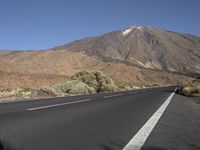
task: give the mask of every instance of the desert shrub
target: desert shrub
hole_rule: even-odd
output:
[[[119,88],[121,90],[125,90],[125,91],[137,89],[140,87],[138,86],[137,86],[134,84],[126,84],[124,85],[120,85]]]
[[[70,78],[73,80],[77,80],[82,82],[88,85],[89,86],[94,88],[96,92],[102,92],[111,91],[115,91],[117,87],[112,79],[102,73],[103,72],[97,71],[81,71],[77,73]]]
[[[151,85],[153,86],[151,87],[157,87],[161,86],[157,83],[155,83]]]
[[[81,83],[78,83],[74,86],[73,86],[69,92],[71,94],[91,94],[95,93],[95,89],[92,87],[91,87],[84,83],[80,82]]]
[[[193,87],[194,86],[196,90],[196,92],[200,93],[200,80],[193,80],[192,83]]]
[[[49,88],[39,88],[41,89],[36,89],[32,90],[30,95],[33,96],[56,96],[56,94],[54,90]]]
[[[31,94],[32,89],[28,88],[16,88],[12,89],[1,89],[0,92],[0,97],[25,97]]]
[[[33,89],[25,87],[26,88],[18,88],[15,90],[13,90],[13,95],[19,97],[25,97],[31,95],[31,93]]]
[[[93,87],[96,91],[98,88],[98,83],[95,75],[94,74],[94,73],[87,71],[81,71],[77,73],[71,77],[71,80],[77,80],[82,82],[86,84],[91,87]]]
[[[88,94],[95,93],[95,89],[86,84],[81,81],[75,80],[70,80],[68,81],[67,81],[63,83],[56,86],[55,85],[55,90],[58,92],[63,93],[78,94]]]
[[[32,97],[45,96],[56,96],[55,92],[52,89],[48,88],[44,88],[36,89],[26,87],[22,87],[20,88],[8,89],[0,90],[0,97],[11,97],[26,98]]]
[[[180,93],[182,93],[184,95],[189,96],[197,91],[195,89],[193,86],[185,86],[187,87],[183,87]]]
[[[1,87],[0,88],[0,93],[7,92],[11,91],[11,88]]]
[[[200,96],[200,80],[194,80],[191,82],[183,82],[179,83],[178,92],[179,93],[186,96]]]
[[[189,82],[185,81],[180,81],[178,84],[179,87],[181,88],[189,85]]]
[[[77,80],[70,80],[68,81],[67,81],[63,83],[57,85],[53,88],[58,92],[65,93],[69,93],[70,90],[78,83],[80,82]]]
[[[99,92],[114,91],[118,88],[117,87],[112,79],[105,75],[101,72],[97,71],[82,71],[78,72],[70,78],[71,79],[63,83],[56,85],[54,88],[57,92],[75,94],[86,94]]]
[[[92,73],[96,76],[97,84],[98,82],[98,87],[97,92],[102,92],[111,91],[115,91],[117,87],[112,79],[105,75],[101,72],[97,71],[96,71]]]

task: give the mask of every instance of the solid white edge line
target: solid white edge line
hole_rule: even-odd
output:
[[[104,98],[108,98],[120,96],[125,95],[123,94],[116,94],[114,95],[104,96]]]
[[[26,109],[29,111],[37,110],[42,109],[54,107],[66,105],[78,103],[89,101],[93,100],[91,99],[84,99],[86,100],[82,100],[69,102],[56,104],[44,106],[32,108]]]
[[[160,107],[153,115],[143,126],[129,142],[123,149],[124,150],[140,150],[144,144],[150,134],[160,118],[164,112],[171,101],[177,89],[177,87],[174,91]]]

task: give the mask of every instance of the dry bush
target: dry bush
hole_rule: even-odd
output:
[[[69,92],[75,85],[79,83],[79,81],[75,80],[68,80],[70,81],[66,81],[63,83],[55,85],[54,88],[57,92],[62,93],[69,93]]]
[[[186,96],[200,96],[200,80],[196,80],[198,79],[194,80],[191,82],[180,82],[179,84],[178,93],[179,93]]]
[[[110,91],[114,91],[118,88],[117,87],[112,79],[105,75],[101,72],[97,71],[80,71],[71,77],[70,80],[67,81],[63,83],[56,85],[54,88],[57,92],[75,94],[86,94],[104,92]]]
[[[1,88],[0,91],[0,97],[3,98],[15,97],[18,98],[26,98],[39,97],[43,97],[56,96],[56,95],[55,91],[49,88],[43,88],[35,89],[26,87],[23,87],[19,88],[13,88],[15,89],[7,88]]]
[[[94,88],[87,85],[87,84],[81,82],[79,83],[78,83],[74,86],[73,86],[69,92],[71,94],[94,94],[95,92]]]
[[[80,81],[95,89],[97,93],[101,92],[114,91],[118,88],[117,87],[114,81],[110,78],[101,72],[99,71],[81,71],[77,73],[71,77],[71,79]]]

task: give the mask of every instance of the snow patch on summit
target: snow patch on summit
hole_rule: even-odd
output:
[[[137,29],[141,30],[142,28],[142,26],[133,26],[127,29],[122,32],[124,36],[128,35],[133,29]]]
[[[130,28],[128,29],[124,31],[123,32],[124,37],[125,36],[129,34],[129,33],[134,29]]]

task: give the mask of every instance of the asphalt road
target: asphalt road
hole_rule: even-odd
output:
[[[166,101],[174,91],[175,87],[166,87],[164,88],[160,88],[132,91],[90,95],[84,96],[80,96],[31,101],[0,104],[0,139],[15,150],[122,150],[129,142],[141,129],[155,113]],[[169,104],[159,120],[145,141],[141,149],[146,150],[200,150],[200,107],[182,96],[174,94]]]

